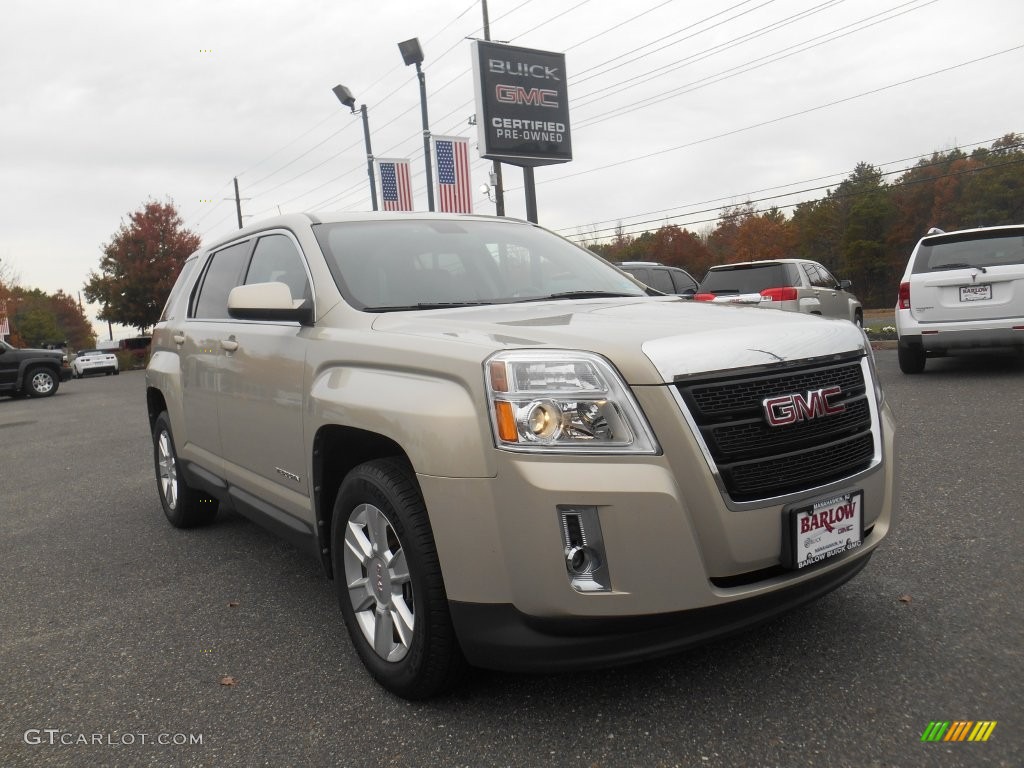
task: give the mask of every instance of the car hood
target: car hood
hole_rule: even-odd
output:
[[[558,348],[590,350],[611,359],[631,385],[660,384],[688,375],[862,351],[865,344],[863,333],[849,322],[749,307],[695,303],[670,297],[537,302],[384,314],[373,321],[375,331],[413,335],[443,341],[477,344],[492,350],[507,348]]]

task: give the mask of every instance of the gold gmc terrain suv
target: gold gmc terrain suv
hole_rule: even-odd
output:
[[[551,671],[594,667],[656,657],[765,620],[837,588],[861,570],[890,528],[894,491],[894,427],[863,332],[850,322],[685,301],[651,291],[593,254],[535,225],[506,218],[413,214],[289,215],[261,222],[205,247],[187,259],[153,335],[146,393],[160,502],[171,524],[184,528],[210,523],[219,507],[236,510],[314,553],[335,585],[346,627],[364,664],[384,687],[405,698],[424,698],[450,687],[468,664],[507,670]]]

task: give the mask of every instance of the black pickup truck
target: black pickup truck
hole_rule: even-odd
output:
[[[63,353],[59,350],[51,350],[16,348],[4,341],[0,340],[0,395],[28,395],[32,397],[47,397],[56,393],[61,382],[70,378],[71,369],[63,365]]]

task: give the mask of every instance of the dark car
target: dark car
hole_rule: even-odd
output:
[[[674,294],[690,298],[696,293],[697,281],[687,272],[681,268],[664,265],[653,262],[624,262],[618,265],[623,270],[650,287],[665,294]]]
[[[26,394],[32,397],[47,397],[56,393],[61,382],[70,379],[71,371],[64,363],[64,354],[62,350],[52,350],[17,348],[0,339],[0,395],[21,395]]]

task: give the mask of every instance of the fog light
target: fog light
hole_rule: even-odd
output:
[[[603,537],[596,507],[560,507],[559,511],[566,569],[572,588],[582,592],[611,591],[610,576],[605,557]]]

